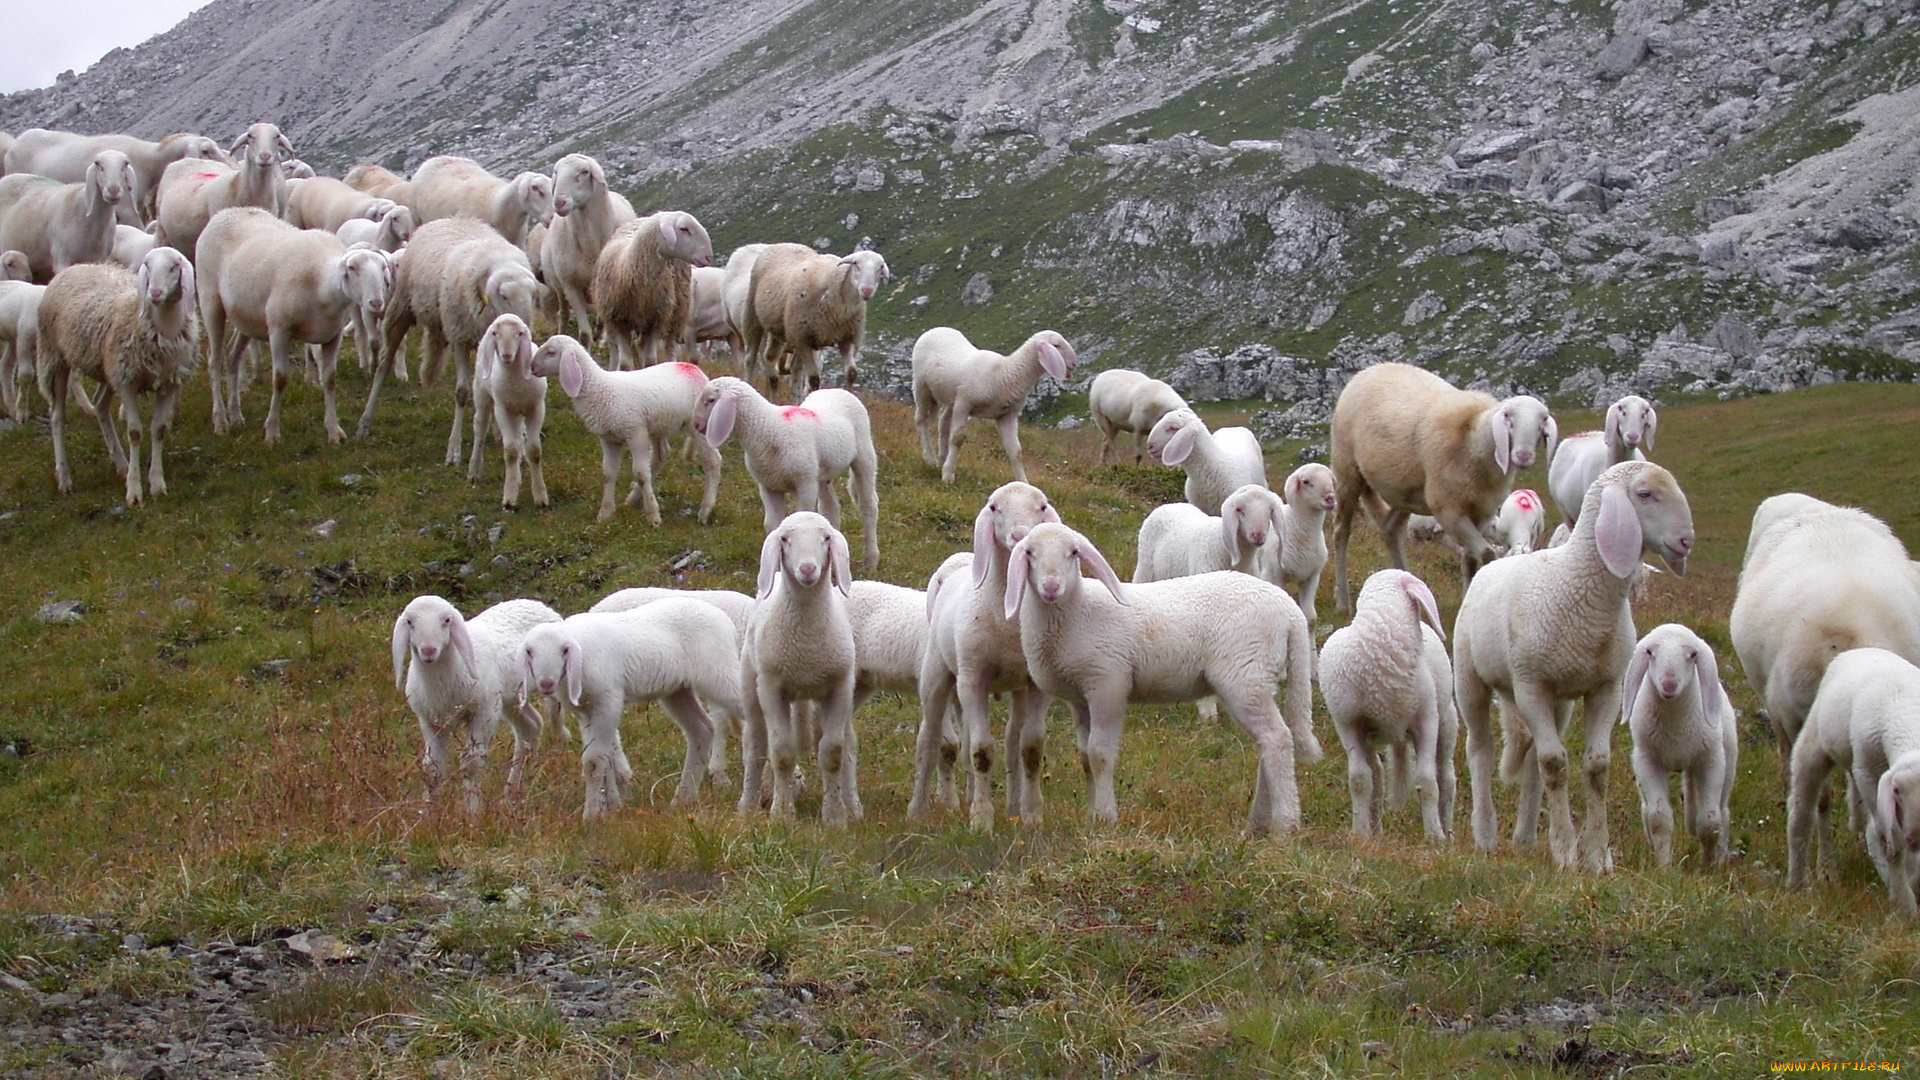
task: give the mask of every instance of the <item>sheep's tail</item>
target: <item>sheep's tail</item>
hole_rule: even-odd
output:
[[[1499,771],[1502,780],[1509,783],[1514,782],[1521,776],[1526,754],[1532,747],[1531,733],[1526,731],[1524,725],[1513,722],[1509,704],[1501,700],[1498,705],[1503,735],[1503,748]]]
[[[1312,676],[1314,661],[1312,635],[1305,618],[1301,616],[1290,622],[1286,651],[1288,676],[1283,702],[1283,714],[1293,738],[1296,765],[1315,763],[1325,755],[1312,729]]]

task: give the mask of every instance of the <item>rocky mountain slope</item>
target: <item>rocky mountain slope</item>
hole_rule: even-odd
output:
[[[867,242],[886,254],[897,277],[875,305],[869,344],[882,380],[899,379],[913,335],[943,321],[1004,349],[1043,324],[1070,334],[1095,368],[1121,363],[1171,373],[1192,395],[1307,401],[1287,422],[1310,419],[1349,369],[1383,357],[1415,359],[1467,381],[1596,402],[1629,388],[1660,394],[1736,394],[1849,377],[1913,379],[1919,359],[1920,43],[1912,0],[1492,0],[1311,0],[1280,6],[1244,0],[941,0],[898,6],[839,0],[653,0],[644,3],[452,2],[441,8],[347,0],[218,0],[172,31],[48,89],[0,98],[0,126],[232,133],[257,116],[278,120],[307,159],[335,171],[363,158],[405,169],[434,152],[470,153],[500,170],[543,166],[570,149],[595,153],[640,206],[679,205],[701,214],[722,249],[755,239],[797,239],[840,250]]]

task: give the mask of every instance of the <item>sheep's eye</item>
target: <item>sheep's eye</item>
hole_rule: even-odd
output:
[[[1642,489],[1636,493],[1638,498],[1644,501],[1653,501],[1654,497],[1654,493],[1649,489]]]

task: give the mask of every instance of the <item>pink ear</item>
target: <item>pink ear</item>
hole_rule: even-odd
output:
[[[1029,569],[1028,562],[1027,541],[1023,539],[1013,549],[1009,561],[1008,579],[1004,596],[1004,617],[1009,620],[1015,619],[1018,615],[1023,598]]]
[[[1042,340],[1038,346],[1038,358],[1043,370],[1057,380],[1064,381],[1068,376],[1067,362],[1059,349],[1050,342]]]
[[[849,546],[846,536],[837,529],[829,529],[829,539],[830,557],[833,563],[833,573],[836,585],[844,596],[850,594],[852,581]]]
[[[1418,577],[1407,573],[1402,579],[1402,587],[1415,605],[1417,611],[1438,633],[1443,642],[1446,638],[1446,631],[1442,625],[1435,598],[1428,585]]]
[[[1623,681],[1622,690],[1622,709],[1618,723],[1625,724],[1630,723],[1636,700],[1652,660],[1651,649],[1644,645],[1636,647]],[[1703,696],[1706,690],[1703,686],[1702,690]]]
[[[656,223],[660,236],[660,242],[670,248],[674,243],[676,236],[677,215],[672,213],[662,213],[656,216]]]
[[[1541,459],[1541,464],[1549,466],[1556,451],[1558,439],[1557,428],[1557,423],[1549,414],[1544,423],[1544,455]]]
[[[1162,462],[1169,466],[1178,466],[1189,457],[1197,441],[1201,424],[1196,420],[1183,426],[1170,437],[1162,452]]]
[[[490,380],[492,366],[499,361],[498,335],[490,329],[482,337],[478,346],[474,372],[475,380]]]
[[[136,290],[142,304],[146,303],[146,296],[150,278],[150,271],[147,263],[143,261],[136,271]]]
[[[1889,769],[1879,779],[1877,795],[1879,826],[1883,831],[1882,848],[1884,854],[1890,861],[1905,848],[1906,830],[1896,771]]]
[[[466,622],[456,611],[450,625],[450,639],[454,647],[465,663],[470,674],[477,673],[478,669],[476,663],[474,647]]]
[[[1283,501],[1291,507],[1299,494],[1299,490],[1304,480],[1297,470],[1294,474],[1289,475],[1283,485]]]
[[[582,361],[572,349],[563,348],[559,352],[559,377],[563,389],[570,397],[577,396],[584,383],[585,375]]]
[[[1240,527],[1245,517],[1244,507],[1236,506],[1230,509],[1223,507],[1223,513],[1220,519],[1223,546],[1230,564],[1237,564],[1240,560]]]
[[[1062,519],[1057,510],[1050,502],[1042,510],[1042,521],[1058,524],[1062,524]]]
[[[1617,401],[1608,407],[1605,419],[1604,432],[1604,441],[1609,447],[1618,446],[1621,440],[1621,423],[1623,410],[1620,402]]]
[[[1697,651],[1694,660],[1696,682],[1703,705],[1703,710],[1715,733],[1722,732],[1732,718],[1730,702],[1720,684],[1714,654],[1703,644]]]
[[[517,650],[516,667],[518,675],[517,696],[517,704],[524,708],[529,703],[530,687],[534,680],[530,655],[524,645]]]
[[[977,513],[974,528],[974,557],[971,569],[974,588],[979,588],[985,581],[989,568],[989,561],[994,554],[995,540],[993,525],[994,513],[989,503]]]
[[[707,420],[706,438],[709,445],[716,448],[723,444],[732,432],[737,419],[737,402],[734,394],[729,392],[721,392],[715,400]]]
[[[584,659],[579,644],[569,633],[564,639],[563,652],[563,671],[569,704],[578,706],[582,691]]]
[[[782,570],[783,545],[781,532],[777,526],[763,541],[758,572],[756,598],[764,598],[770,594],[776,574]]]
[[[412,626],[404,610],[394,624],[391,641],[391,652],[395,685],[397,689],[404,689],[405,664],[411,645]]]
[[[1119,604],[1129,607],[1129,602],[1123,593],[1119,579],[1109,563],[1091,542],[1084,537],[1079,537],[1075,544],[1074,551],[1076,556],[1085,567],[1093,571],[1094,575],[1108,590]]]
[[[533,350],[531,329],[529,329],[516,336],[516,360],[517,370],[525,377],[530,379],[534,377],[532,369]]]
[[[1512,435],[1512,417],[1505,408],[1495,411],[1492,420],[1492,433],[1495,461],[1497,466],[1503,474],[1510,471]]]
[[[1654,448],[1654,441],[1657,424],[1657,412],[1650,407],[1645,413],[1642,442],[1644,451],[1651,452]]]
[[[1618,481],[1607,486],[1603,492],[1595,530],[1596,543],[1600,556],[1610,573],[1623,580],[1629,580],[1638,568],[1643,542],[1642,528],[1625,481]]]

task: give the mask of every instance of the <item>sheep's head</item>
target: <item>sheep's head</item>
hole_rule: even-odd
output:
[[[316,172],[310,164],[298,159],[289,158],[282,161],[280,165],[283,177],[289,180],[298,179],[307,179],[315,176]]]
[[[530,323],[539,307],[543,288],[523,260],[496,264],[488,273],[483,289],[483,300],[495,314],[512,312]]]
[[[1189,408],[1179,408],[1165,414],[1150,431],[1146,445],[1147,452],[1169,466],[1178,466],[1187,459],[1200,435],[1207,432],[1206,424]]]
[[[1286,505],[1302,510],[1332,511],[1337,507],[1337,487],[1335,477],[1329,466],[1317,462],[1303,465],[1290,474],[1284,485]]]
[[[146,254],[135,274],[137,290],[144,305],[159,307],[184,301],[191,307],[195,299],[194,269],[186,256],[171,247],[156,247]]]
[[[135,187],[135,171],[129,158],[121,150],[105,149],[95,154],[88,164],[84,182],[106,204],[116,206],[123,200],[131,197]]]
[[[1249,484],[1237,489],[1222,502],[1221,515],[1223,544],[1230,563],[1238,563],[1242,557],[1241,551],[1243,543],[1251,549],[1257,549],[1265,545],[1270,537],[1277,536],[1281,525],[1281,500],[1272,491],[1260,484]]]
[[[564,391],[571,397],[577,395],[584,385],[586,367],[597,366],[586,347],[569,335],[557,334],[550,337],[535,351],[531,369],[534,374],[542,377],[557,376]]]
[[[387,255],[380,250],[362,245],[355,245],[343,254],[338,265],[344,291],[362,311],[377,320],[385,311],[394,285],[394,269]]]
[[[1004,597],[1004,614],[1009,619],[1016,618],[1026,595],[1031,592],[1040,602],[1051,605],[1078,595],[1082,566],[1093,572],[1120,605],[1128,604],[1119,579],[1105,558],[1087,538],[1062,524],[1042,522],[1014,547],[1009,560],[1008,580]]]
[[[553,179],[546,174],[528,171],[518,174],[511,182],[516,200],[526,216],[526,228],[550,223],[555,214],[555,195]]]
[[[880,285],[890,280],[890,271],[884,259],[878,252],[869,250],[858,250],[843,257],[838,261],[845,270],[849,283],[853,285],[862,300],[870,300]]]
[[[581,697],[583,677],[583,656],[579,642],[563,623],[538,624],[528,631],[517,654],[518,688],[518,704],[526,705],[533,695],[558,696],[564,693],[566,703],[578,706]]]
[[[746,395],[759,396],[750,384],[734,376],[721,376],[707,382],[696,402],[691,423],[695,432],[703,436],[711,447],[720,447],[730,435],[737,421],[738,399]]]
[[[1647,451],[1652,451],[1657,424],[1657,414],[1651,403],[1637,395],[1627,395],[1612,404],[1607,411],[1604,433],[1608,446],[1620,446]]]
[[[565,217],[575,208],[586,204],[607,188],[603,169],[595,159],[585,154],[571,153],[558,160],[553,169],[553,216]]]
[[[1650,630],[1638,643],[1623,682],[1622,724],[1630,720],[1640,694],[1649,690],[1662,701],[1673,701],[1692,687],[1698,686],[1702,707],[1715,732],[1733,719],[1721,711],[1728,705],[1719,688],[1717,661],[1712,648],[1684,625],[1669,623]]]
[[[1592,535],[1607,570],[1621,580],[1629,580],[1637,573],[1643,549],[1657,554],[1676,575],[1684,575],[1686,561],[1696,537],[1687,498],[1670,472],[1650,462],[1628,461],[1609,467],[1588,489],[1575,533],[1576,538],[1593,520]]]
[[[1545,404],[1535,397],[1523,395],[1501,401],[1490,411],[1491,436],[1495,463],[1503,474],[1530,467],[1536,459],[1536,449],[1544,440],[1545,452],[1539,459],[1546,462],[1552,458],[1557,442],[1557,425]]]
[[[179,134],[168,137],[168,141],[178,140],[183,149],[180,157],[187,159],[218,161],[229,165],[233,164],[231,157],[211,139],[203,135],[193,134]]]
[[[1509,554],[1524,554],[1535,550],[1544,527],[1545,515],[1544,503],[1534,490],[1522,488],[1509,492],[1494,522],[1498,536],[1491,538],[1505,545]]]
[[[1416,623],[1423,620],[1436,631],[1444,642],[1446,634],[1440,618],[1436,600],[1428,585],[1416,575],[1404,570],[1388,568],[1374,573],[1364,583],[1356,601],[1355,619],[1377,612],[1396,618],[1410,616]]]
[[[1882,849],[1889,861],[1910,875],[1920,857],[1920,755],[1908,754],[1893,762],[1880,779],[1876,793],[1877,821],[1874,825],[1882,830]]]
[[[435,594],[418,596],[409,603],[397,619],[392,632],[391,656],[396,687],[404,688],[407,659],[410,653],[416,662],[432,665],[442,661],[449,648],[458,653],[470,672],[475,670],[474,649],[464,618],[450,603]]]
[[[706,229],[692,214],[684,211],[663,211],[653,216],[653,221],[660,234],[659,247],[663,255],[698,266],[709,266],[713,258],[712,244]]]
[[[800,511],[789,515],[766,537],[762,548],[756,594],[763,599],[772,592],[778,577],[783,576],[795,587],[805,590],[821,587],[830,579],[843,595],[850,592],[852,582],[848,541],[823,515],[810,511]]]
[[[1059,523],[1061,519],[1042,490],[1030,484],[1014,481],[1001,486],[993,492],[976,516],[974,531],[973,585],[977,589],[983,584],[997,552],[1009,552],[1037,526],[1043,523]]]
[[[230,156],[246,165],[262,170],[275,169],[283,156],[292,157],[293,151],[290,142],[277,126],[270,123],[260,122],[252,125],[234,143],[229,150]]]
[[[381,215],[382,237],[388,242],[389,250],[405,245],[410,240],[415,228],[415,220],[411,209],[404,205],[394,204]]]
[[[1038,362],[1045,373],[1062,382],[1067,380],[1078,361],[1077,353],[1063,335],[1051,330],[1041,330],[1031,336],[1026,344],[1036,349]]]
[[[32,276],[30,261],[24,253],[16,250],[8,250],[0,254],[0,280],[30,281]]]
[[[532,332],[521,318],[508,312],[496,317],[483,334],[478,345],[475,369],[475,379],[491,379],[494,365],[503,363],[511,370],[527,373],[530,378],[533,353]]]

